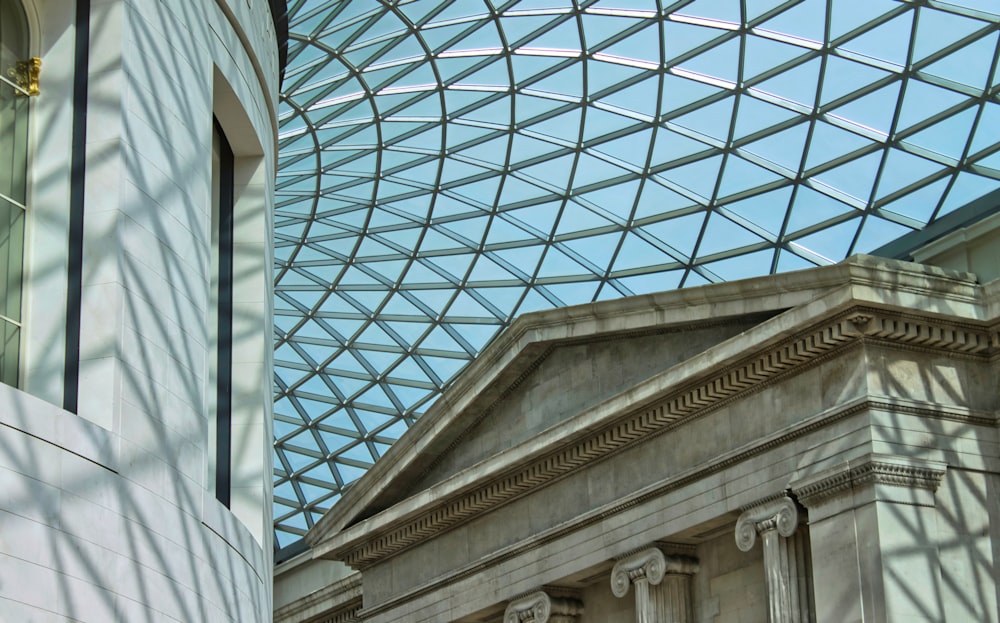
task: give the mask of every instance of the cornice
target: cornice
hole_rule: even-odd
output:
[[[650,406],[621,412],[602,427],[565,440],[554,450],[520,464],[481,471],[482,478],[473,485],[446,495],[444,486],[434,495],[410,500],[410,510],[401,502],[403,513],[393,519],[377,516],[341,533],[320,555],[340,559],[356,569],[364,569],[550,483],[583,466],[607,458],[670,429],[797,372],[836,351],[870,340],[890,345],[978,357],[989,357],[993,336],[987,327],[971,324],[945,323],[935,318],[857,306],[739,359],[719,372],[701,371]]]
[[[936,491],[946,471],[946,464],[938,462],[909,458],[872,454],[861,460],[842,464],[813,476],[802,479],[792,485],[792,489],[800,502],[808,508],[821,504],[828,499],[868,485],[884,485]]]
[[[315,616],[311,611],[328,612],[336,612],[320,620],[323,623],[344,623],[355,620],[356,611],[361,608],[362,592],[362,581],[361,574],[356,573],[325,586],[283,607],[276,609],[273,615],[275,623],[293,622],[302,621],[304,616],[311,618]]]

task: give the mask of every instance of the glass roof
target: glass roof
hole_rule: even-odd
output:
[[[445,0],[441,1],[291,0],[289,57],[281,106],[275,239],[275,522],[278,547],[293,546],[350,483],[363,474],[514,316],[529,311],[830,264],[924,226],[1000,185],[1000,71],[997,66],[1000,11],[996,0],[904,2],[891,0]]]

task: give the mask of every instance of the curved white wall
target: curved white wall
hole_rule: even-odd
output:
[[[22,360],[22,390],[0,386],[0,619],[15,621],[270,621],[272,576],[271,487],[270,271],[278,68],[274,30],[266,0],[93,0],[90,15],[79,402],[78,415],[62,410],[64,362],[75,26],[75,2],[34,0],[27,7],[33,30],[33,52],[42,58],[42,94],[32,101],[31,207],[26,245],[25,342]],[[214,389],[208,380],[212,121],[218,116],[236,154],[232,512],[216,501],[213,491],[210,394]]]

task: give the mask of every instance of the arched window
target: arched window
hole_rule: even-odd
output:
[[[0,382],[16,386],[18,379],[18,365],[21,335],[21,295],[26,198],[27,154],[29,91],[25,76],[29,70],[28,58],[29,54],[27,18],[19,0],[0,0]]]

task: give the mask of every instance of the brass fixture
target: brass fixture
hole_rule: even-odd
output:
[[[39,80],[41,61],[40,57],[33,57],[27,60],[17,62],[16,65],[8,70],[8,75],[17,85],[21,90],[17,91],[19,94],[27,96],[36,96],[40,93],[39,86]]]

